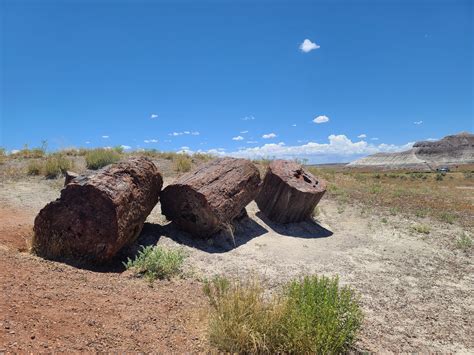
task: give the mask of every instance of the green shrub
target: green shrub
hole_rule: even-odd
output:
[[[181,272],[181,268],[185,258],[184,252],[180,249],[169,249],[159,246],[149,246],[145,247],[142,247],[134,261],[129,258],[124,264],[127,269],[129,269],[138,274],[142,274],[150,280],[169,278],[173,276],[177,275]]]
[[[435,180],[438,181],[443,181],[445,174],[443,173],[437,173],[435,177]]]
[[[27,167],[27,174],[30,175],[36,176],[41,174],[43,170],[43,164],[41,161],[35,160],[30,160]]]
[[[451,224],[453,224],[455,221],[457,217],[455,214],[447,212],[442,212],[440,215],[440,219],[444,222]]]
[[[191,170],[192,165],[192,161],[190,157],[188,155],[184,154],[177,154],[173,159],[174,164],[176,172],[180,173],[181,172],[187,172]]]
[[[100,148],[94,149],[87,152],[85,156],[86,164],[88,169],[96,170],[108,165],[119,161],[121,157],[117,151],[109,149]]]
[[[55,178],[62,173],[67,170],[71,169],[73,165],[71,161],[64,156],[60,154],[56,154],[48,157],[44,163],[42,173],[47,178]]]
[[[473,241],[471,237],[465,233],[463,232],[456,242],[456,246],[460,249],[466,251],[473,247]]]
[[[429,234],[430,232],[430,228],[428,226],[424,225],[415,225],[417,226],[412,226],[412,229],[418,233],[423,234]]]
[[[264,290],[258,282],[232,283],[221,277],[205,284],[204,291],[208,295],[213,311],[210,316],[209,333],[211,343],[222,351],[234,353],[340,353],[349,349],[354,340],[362,320],[362,313],[352,290],[346,287],[339,287],[338,278],[310,276],[286,285],[281,292],[270,298],[265,297]]]

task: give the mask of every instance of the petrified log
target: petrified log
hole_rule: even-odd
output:
[[[252,201],[257,195],[261,182],[258,169],[249,160],[229,158],[220,158],[201,166],[196,170],[182,176],[173,184],[166,187],[161,194],[162,213],[170,220],[174,221],[178,227],[196,236],[201,237],[209,236],[221,230],[229,227],[235,219],[241,216],[246,205]]]
[[[123,247],[133,242],[138,236],[143,226],[145,220],[158,201],[162,185],[162,178],[156,166],[146,158],[141,157],[127,160],[104,168],[95,172],[79,176],[70,181],[62,190],[60,198],[48,204],[40,211],[35,220],[34,227],[34,235],[32,249],[39,255],[49,259],[72,259],[99,262],[108,261]]]
[[[256,202],[260,210],[271,220],[278,223],[286,223],[302,221],[310,217],[315,207],[326,191],[326,185],[324,181],[318,179],[296,162],[280,160],[276,160],[271,162],[267,170],[260,192],[256,198]]]
[[[70,183],[73,179],[79,176],[80,175],[74,172],[65,170],[63,174],[65,179],[64,182],[64,186],[65,186]]]

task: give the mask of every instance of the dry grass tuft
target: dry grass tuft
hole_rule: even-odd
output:
[[[352,290],[346,287],[340,287],[337,278],[311,276],[286,284],[281,292],[271,297],[266,297],[264,290],[258,281],[243,282],[231,282],[224,278],[217,278],[205,284],[204,291],[208,295],[213,311],[210,316],[209,335],[211,343],[223,351],[233,353],[340,353],[348,350],[353,342],[362,321],[362,313]]]

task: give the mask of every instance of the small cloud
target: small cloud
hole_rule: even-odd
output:
[[[189,150],[191,149],[187,146],[183,146],[179,149],[184,150]]]
[[[362,139],[363,139],[367,137],[367,135],[365,134],[361,134],[356,137]]]
[[[255,118],[252,114],[251,116],[246,116],[240,119],[246,121],[251,120],[255,120]]]
[[[85,144],[90,144],[90,141],[86,141]]]
[[[424,122],[421,120],[419,121],[412,122],[416,125],[420,125]]]
[[[256,144],[259,142],[257,141],[248,141],[245,143],[252,144]]]
[[[248,133],[248,130],[244,130],[246,131],[242,131],[239,133],[244,134]]]
[[[318,124],[325,123],[329,121],[329,117],[328,117],[324,115],[320,115],[313,119],[313,122]]]
[[[159,141],[156,139],[148,139],[144,140],[144,143],[156,143]]]
[[[305,39],[301,44],[299,47],[299,48],[302,52],[307,53],[313,50],[321,48],[320,47],[320,46],[308,39]]]
[[[262,138],[265,139],[271,139],[276,137],[278,136],[274,133],[268,133],[270,134],[266,134],[262,135]]]
[[[189,135],[193,135],[195,136],[200,135],[200,132],[196,131],[185,131],[183,132],[173,132],[168,134],[168,135],[173,136]]]
[[[380,139],[376,137],[372,137],[374,138],[371,138],[371,140],[377,141]]]
[[[110,137],[107,135],[102,135],[103,140],[104,139],[108,139]]]
[[[131,146],[125,145],[121,145],[121,148],[125,150],[130,150],[131,148]]]
[[[296,124],[292,124],[292,127],[296,127],[297,125]]]
[[[152,113],[150,116],[151,119],[157,119],[158,118],[158,114]]]
[[[242,136],[235,136],[237,137],[233,137],[232,140],[236,141],[240,141],[244,139]]]

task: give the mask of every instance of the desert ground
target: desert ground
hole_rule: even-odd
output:
[[[11,160],[0,165],[0,352],[33,351],[129,351],[192,352],[212,350],[206,335],[208,303],[202,289],[202,280],[217,275],[239,278],[259,277],[271,292],[290,279],[313,273],[338,277],[341,283],[352,287],[358,294],[365,317],[354,350],[385,352],[441,352],[474,353],[474,273],[473,254],[474,180],[470,171],[449,173],[437,181],[436,174],[412,175],[402,172],[393,173],[357,172],[342,170],[316,169],[315,173],[328,180],[328,191],[317,207],[313,221],[280,226],[268,221],[253,201],[247,207],[249,218],[240,221],[233,236],[223,233],[208,239],[197,240],[180,231],[162,216],[159,203],[149,216],[136,245],[124,251],[124,255],[134,255],[139,245],[161,245],[184,249],[187,255],[182,276],[171,280],[158,280],[151,283],[124,270],[120,260],[102,268],[87,269],[42,259],[28,252],[34,218],[42,207],[59,196],[63,180],[26,175],[24,160]],[[154,161],[165,176],[165,185],[172,182],[176,174],[171,160],[161,158]],[[83,168],[80,158],[76,164],[78,170]]]

